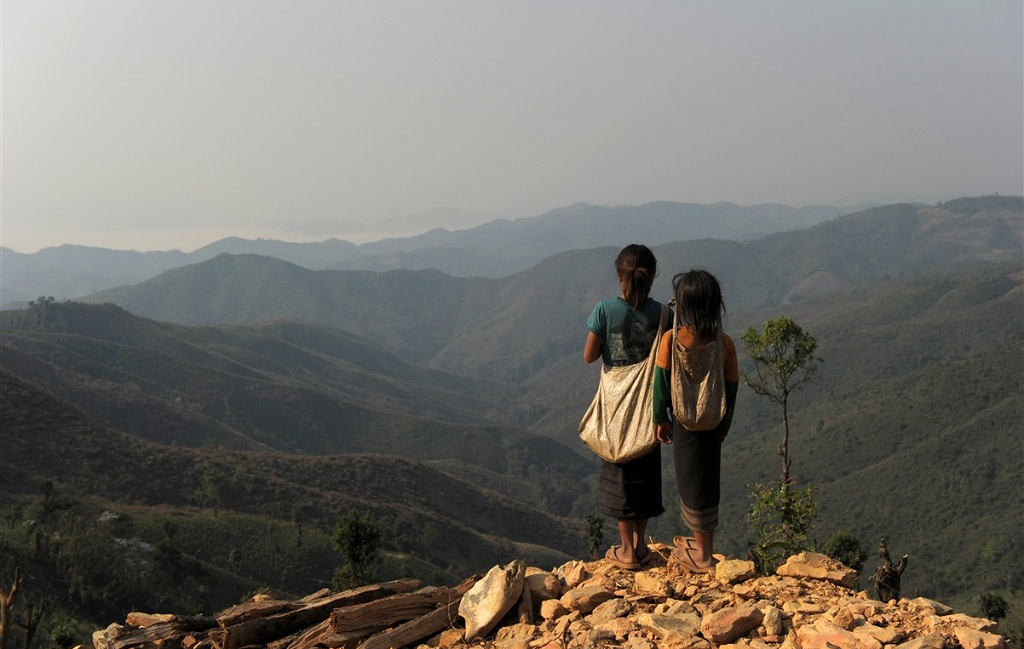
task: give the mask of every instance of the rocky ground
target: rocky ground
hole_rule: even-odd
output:
[[[994,622],[957,613],[941,603],[922,598],[878,601],[857,586],[857,573],[823,555],[807,553],[792,557],[771,577],[757,576],[750,561],[722,559],[711,574],[691,574],[670,562],[671,547],[656,545],[654,559],[641,570],[627,570],[602,560],[591,562],[573,561],[548,571],[515,561],[473,577],[455,589],[413,588],[405,582],[366,587],[380,593],[370,597],[367,590],[348,594],[319,593],[296,602],[254,601],[200,622],[193,618],[132,614],[127,625],[113,625],[94,634],[95,649],[178,646],[188,649],[264,646],[279,649],[340,646],[363,649],[414,646],[441,648],[558,649],[622,646],[632,649],[710,649],[714,647],[749,647],[763,649],[1004,649],[1008,645]],[[255,628],[268,629],[263,636],[252,635]]]

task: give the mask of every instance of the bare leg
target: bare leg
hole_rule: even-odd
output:
[[[641,557],[645,557],[648,551],[646,541],[646,531],[648,519],[635,521],[636,527],[634,541],[634,552],[638,562]]]
[[[636,542],[638,525],[638,521],[632,520],[618,519],[618,526],[620,534],[621,549],[617,556],[622,561],[626,563],[637,563],[636,546]]]
[[[695,531],[696,547],[693,553],[695,563],[699,566],[709,566],[714,562],[713,551],[714,529],[706,531]]]

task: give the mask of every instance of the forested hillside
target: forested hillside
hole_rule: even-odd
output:
[[[277,579],[297,555],[322,575],[327,542],[331,520],[349,507],[370,508],[384,523],[390,570],[449,576],[449,567],[479,571],[517,551],[552,556],[585,552],[581,518],[596,511],[596,463],[576,438],[576,425],[597,384],[598,367],[581,362],[586,316],[597,301],[615,294],[614,247],[562,251],[515,275],[499,279],[454,277],[437,271],[314,271],[266,256],[226,255],[90,298],[90,304],[41,299],[25,309],[0,313],[0,360],[4,385],[4,434],[19,450],[0,457],[0,505],[23,508],[0,538],[28,562],[34,531],[21,525],[45,513],[45,524],[87,529],[104,508],[130,517],[144,542],[182,552],[202,572],[237,586],[243,573],[218,535],[240,548],[237,528],[250,526],[273,545],[257,552],[261,565],[277,567],[250,584]],[[984,591],[1024,588],[1019,522],[1024,516],[1024,443],[1019,434],[1024,408],[1024,217],[1020,198],[990,197],[929,206],[894,205],[845,216],[813,227],[751,241],[699,240],[653,245],[661,269],[653,295],[667,300],[673,275],[692,266],[706,267],[722,279],[728,310],[725,329],[738,340],[742,330],[785,313],[816,337],[822,364],[816,377],[791,403],[793,472],[799,483],[814,485],[821,508],[815,536],[823,544],[836,530],[850,532],[868,549],[885,536],[894,552],[912,556],[904,587],[939,599],[974,598]],[[741,385],[736,421],[724,451],[721,548],[737,557],[746,553],[748,486],[778,478],[779,409]],[[665,513],[649,529],[662,541],[680,532],[670,454],[665,452]],[[40,483],[75,502],[58,515]],[[134,530],[104,530],[105,543],[134,538]],[[160,530],[168,521],[201,532],[178,536]],[[37,544],[44,565],[60,552]]]
[[[0,492],[6,524],[0,532],[0,575],[11,575],[16,565],[29,576],[28,597],[48,595],[52,605],[93,616],[94,624],[121,614],[130,606],[151,609],[211,610],[235,602],[245,592],[269,586],[299,595],[330,584],[335,569],[344,562],[327,537],[333,525],[349,510],[371,513],[384,534],[385,560],[380,572],[385,578],[413,575],[447,584],[494,561],[526,556],[539,563],[554,563],[583,552],[586,544],[581,521],[553,516],[500,493],[501,479],[487,490],[424,462],[377,454],[319,456],[161,445],[103,426],[4,369],[0,373],[4,454],[0,458]]]

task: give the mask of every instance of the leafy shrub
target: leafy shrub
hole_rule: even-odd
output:
[[[751,488],[753,504],[748,514],[748,521],[752,527],[757,541],[748,544],[749,552],[757,570],[764,575],[772,574],[785,559],[800,552],[812,549],[808,539],[810,530],[817,519],[817,505],[812,487],[795,488],[788,482],[772,482],[766,485],[759,484]]]

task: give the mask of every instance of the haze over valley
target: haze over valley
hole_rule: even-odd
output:
[[[619,230],[619,241],[559,250],[510,274],[463,276],[433,269],[347,270],[324,268],[324,248],[251,241],[266,253],[225,252],[70,301],[41,296],[0,313],[5,452],[0,460],[0,503],[32,506],[42,483],[51,483],[71,512],[105,508],[131,517],[138,539],[169,544],[200,563],[191,587],[218,573],[210,598],[229,598],[247,584],[275,584],[299,595],[329,578],[333,556],[326,538],[333,523],[349,509],[370,511],[384,529],[385,575],[412,573],[447,582],[518,555],[551,565],[586,552],[583,517],[596,513],[596,463],[576,437],[576,425],[597,384],[596,368],[580,361],[586,315],[596,302],[617,290],[612,264],[625,222],[652,233],[692,229],[696,219],[727,228],[723,208],[749,218],[746,209],[660,205],[617,210],[578,207],[536,218],[513,234],[506,226],[449,233],[448,255],[486,259],[514,236],[536,242],[570,240],[580,216]],[[832,217],[814,216],[810,226],[781,225],[764,237],[649,240],[661,267],[653,297],[667,300],[672,274],[695,265],[708,268],[723,280],[731,335],[783,313],[792,317],[817,338],[823,363],[816,379],[793,400],[793,470],[800,484],[814,484],[820,504],[819,543],[842,529],[869,547],[881,537],[914,558],[903,585],[940,599],[969,598],[984,589],[1019,587],[1024,577],[1018,558],[1022,453],[1010,453],[1024,408],[1024,328],[1022,324],[1024,212],[1021,197],[988,196],[928,205],[892,204]],[[749,486],[778,476],[779,412],[741,385],[737,418],[724,455],[722,550],[741,557],[751,537],[745,521]],[[650,534],[663,540],[681,532],[669,454],[665,454],[665,514],[652,522]],[[51,268],[72,267],[83,251],[72,247],[46,251]],[[88,254],[131,266],[138,258],[97,248]],[[181,531],[169,540],[160,529],[169,520]],[[277,246],[291,255],[289,262],[266,252]],[[242,541],[241,526],[266,542]],[[211,544],[209,534],[232,541]]]

